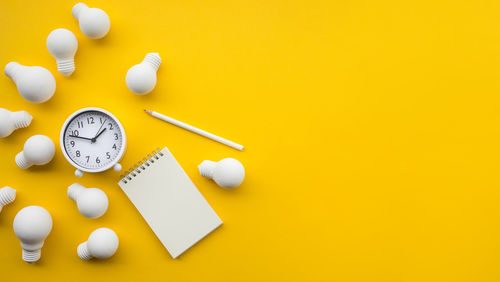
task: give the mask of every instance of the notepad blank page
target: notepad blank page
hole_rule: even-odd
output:
[[[161,151],[164,155],[126,183],[120,181],[119,185],[129,198],[157,236],[169,252],[173,258],[177,257],[197,242],[222,224],[221,220],[189,178],[170,152],[165,148]]]

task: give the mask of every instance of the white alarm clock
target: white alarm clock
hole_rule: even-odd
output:
[[[119,163],[125,153],[126,145],[126,136],[123,127],[116,117],[109,112],[99,108],[90,107],[81,109],[70,115],[63,125],[60,136],[60,142],[62,151],[65,157],[71,164],[77,168],[75,175],[80,178],[84,172],[96,173],[104,171],[113,167],[114,171],[121,171],[121,166]]]

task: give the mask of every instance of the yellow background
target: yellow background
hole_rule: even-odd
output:
[[[111,17],[111,33],[97,41],[84,37],[70,11],[76,1],[0,1],[0,66],[12,61],[47,67],[57,79],[56,95],[46,104],[31,104],[20,97],[13,82],[2,74],[0,78],[0,106],[13,110],[26,110],[35,116],[31,126],[0,140],[0,186],[9,185],[18,190],[18,199],[0,213],[0,268],[2,281],[140,281],[500,281],[500,195],[498,175],[500,154],[500,78],[500,1],[252,1],[88,1],[87,5],[104,9]],[[125,127],[129,144],[123,163],[125,169],[156,147],[168,147],[225,224],[179,258],[173,261],[116,184],[120,174],[112,171],[76,179],[73,167],[64,159],[59,146],[59,133],[64,120],[75,110],[90,106],[103,107],[117,116]],[[47,208],[52,215],[55,225],[42,251],[42,259],[32,266],[22,261],[20,245],[12,230],[12,219],[22,207],[35,204]],[[217,160],[227,157],[240,159],[248,172],[244,184],[233,191],[224,190],[199,175],[196,167],[203,159]],[[79,40],[75,73],[68,79],[57,72],[55,61],[46,49],[45,40],[51,30],[62,27],[72,30]],[[76,248],[95,228],[108,226],[118,233],[121,247],[111,260],[83,262],[76,256]],[[110,209],[101,219],[84,219],[66,194],[67,186],[75,182],[104,189],[110,199]],[[140,62],[147,52],[159,52],[162,58],[156,89],[147,96],[136,96],[127,89],[124,80],[128,68]],[[15,166],[14,157],[29,136],[44,133],[56,141],[57,155],[49,165],[24,171]],[[147,107],[243,144],[245,149],[242,153],[149,117],[141,111]]]

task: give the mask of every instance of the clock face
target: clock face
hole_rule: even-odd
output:
[[[103,112],[95,110],[90,110],[79,113],[71,119],[63,130],[63,142],[67,157],[72,160],[77,167],[80,167],[88,171],[101,171],[105,168],[108,168],[118,162],[121,157],[122,149],[124,145],[124,133],[121,126],[115,118]]]

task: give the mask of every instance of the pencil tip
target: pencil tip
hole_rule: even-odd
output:
[[[152,111],[144,109],[145,112],[149,114],[152,114]]]

